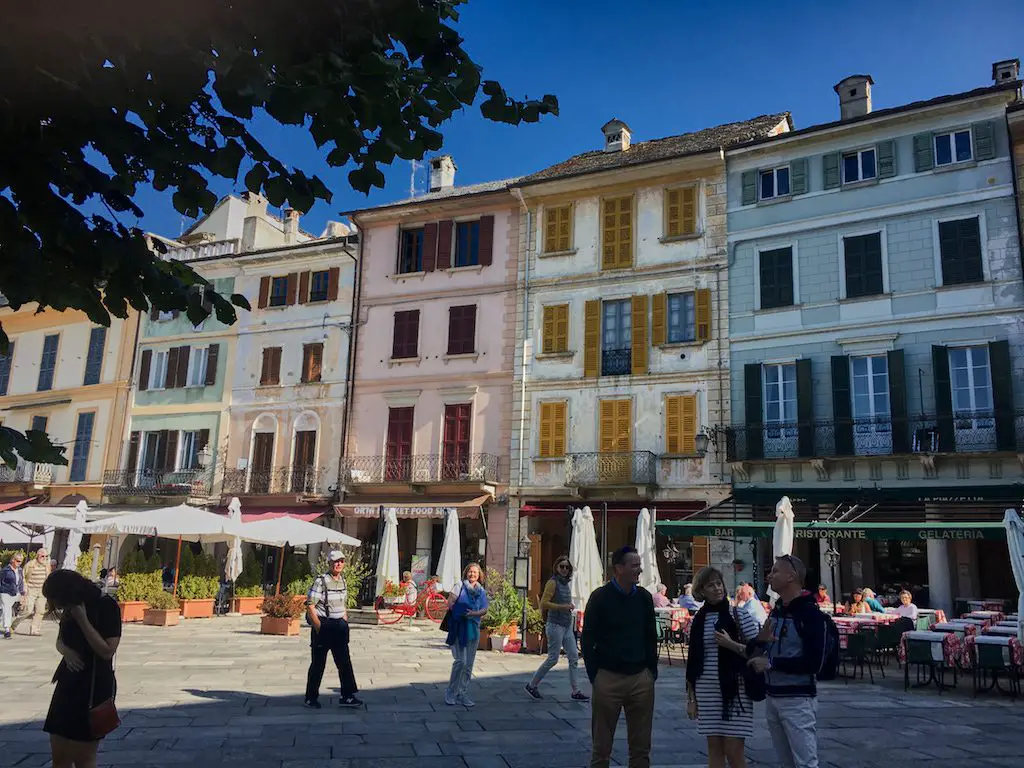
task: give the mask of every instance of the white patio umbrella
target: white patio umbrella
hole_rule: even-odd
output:
[[[80,526],[74,516],[59,515],[42,508],[31,507],[24,509],[0,514],[0,522],[16,526],[29,526],[52,529],[72,529]],[[77,515],[77,508],[73,511]]]
[[[593,513],[588,505],[581,509],[577,508],[573,515],[569,558],[574,570],[571,582],[571,592],[574,605],[577,611],[583,611],[591,594],[604,583],[604,576],[600,553],[597,544]]]
[[[635,547],[640,557],[642,570],[639,585],[649,590],[652,594],[656,592],[657,586],[661,582],[657,561],[657,554],[655,544],[655,533],[651,511],[645,507],[639,512],[636,534]]]
[[[242,541],[240,536],[236,536],[231,541],[229,547],[225,564],[225,576],[228,581],[235,582],[242,572],[243,566]],[[233,524],[242,525],[240,500],[233,496],[228,505],[229,517]]]
[[[63,561],[61,568],[68,570],[75,570],[80,552],[80,547],[83,535],[82,528],[87,521],[88,506],[84,500],[80,500],[75,507],[74,527],[70,528]]]
[[[377,559],[376,578],[376,595],[382,594],[387,580],[397,585],[400,580],[398,560],[397,516],[394,508],[386,508],[385,513],[385,526]]]
[[[794,517],[791,502],[788,496],[783,496],[776,506],[776,521],[773,533],[773,558],[776,559],[784,555],[791,555],[792,551],[794,535]],[[768,593],[773,606],[779,595],[769,588]]]
[[[449,508],[446,512],[444,537],[440,553],[438,567],[436,572],[440,580],[440,588],[444,591],[451,591],[461,581],[461,545],[457,509]]]
[[[1012,570],[1018,591],[1018,616],[1019,618],[1024,610],[1024,522],[1014,509],[1007,509],[1004,514],[1004,525],[1006,529],[1007,541]],[[1018,618],[1018,641],[1024,643],[1024,620]]]

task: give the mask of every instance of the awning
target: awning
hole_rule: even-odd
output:
[[[442,519],[446,509],[456,508],[460,518],[474,518],[479,516],[480,508],[492,499],[489,493],[469,499],[461,497],[448,500],[434,499],[415,499],[390,500],[373,497],[352,498],[344,504],[337,504],[334,508],[337,514],[344,517],[371,518],[379,518],[382,509],[394,509],[398,518],[433,518]]]
[[[774,504],[784,495],[788,496],[794,504],[809,503],[822,504],[908,501],[925,504],[955,504],[997,502],[1019,502],[1024,495],[1024,483],[1004,483],[1000,485],[916,486],[901,487],[897,486],[883,488],[834,486],[825,488],[796,488],[753,486],[739,486],[734,488],[733,495],[737,503],[748,504]]]
[[[708,508],[706,502],[697,500],[696,501],[634,502],[608,501],[608,516],[636,516],[644,508],[657,510],[658,519],[673,519],[701,512]],[[601,514],[603,501],[578,500],[533,500],[523,504],[519,511],[520,517],[549,517],[562,516],[568,520],[570,507],[574,508],[590,507],[596,518]]]
[[[816,539],[834,537],[839,540],[852,539],[924,540],[932,539],[950,540],[1005,539],[1005,529],[1003,524],[989,521],[935,522],[904,522],[832,523],[820,522],[797,522],[794,526],[794,539]],[[665,533],[691,536],[771,538],[775,523],[765,521],[712,521],[704,520],[658,520],[656,524],[658,529]]]
[[[257,512],[242,512],[242,522],[248,523],[285,517],[301,520],[305,522],[311,522],[329,513],[329,508],[311,512],[302,512],[279,509],[261,509]]]
[[[19,508],[35,500],[36,497],[29,497],[18,500],[0,500],[0,512],[3,512]]]

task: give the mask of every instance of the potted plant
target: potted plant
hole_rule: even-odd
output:
[[[489,570],[486,582],[489,603],[488,610],[481,622],[481,650],[489,646],[491,649],[503,650],[507,640],[515,640],[523,609],[523,603],[510,577],[505,576],[494,570]]]
[[[492,632],[489,639],[491,650],[498,651],[504,651],[510,640],[513,640],[517,629],[516,625],[511,623],[504,623]]]
[[[217,578],[197,575],[186,575],[179,578],[177,595],[181,602],[181,614],[183,618],[211,618],[213,614],[215,599],[219,589],[219,583]]]
[[[120,576],[117,596],[122,622],[136,622],[144,620],[144,613],[152,597],[163,591],[162,587],[161,574],[157,573],[126,573]]]
[[[252,586],[236,586],[232,602],[232,612],[244,615],[256,615],[260,613],[261,609],[261,604],[264,598],[264,591],[262,586],[256,585]]]
[[[143,624],[157,626],[173,626],[179,624],[179,613],[180,609],[179,602],[174,596],[167,592],[161,590],[149,598],[149,606],[144,612]]]
[[[404,603],[405,599],[405,592],[402,586],[391,581],[392,580],[386,580],[381,596],[383,597],[386,604],[397,604]]]
[[[289,593],[282,594],[265,598],[262,605],[262,616],[260,632],[264,634],[279,635],[299,635],[300,619],[304,612],[304,607],[295,601],[295,596]]]
[[[527,606],[527,619],[523,634],[523,641],[527,652],[534,653],[541,653],[544,634],[544,622],[542,612],[537,608],[529,604]]]

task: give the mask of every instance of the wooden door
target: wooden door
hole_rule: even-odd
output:
[[[384,474],[385,481],[407,481],[411,479],[411,463],[414,411],[413,407],[389,408]]]
[[[471,404],[445,405],[442,465],[442,480],[457,480],[468,475],[469,469],[470,436],[471,418]]]
[[[307,492],[313,490],[312,486],[315,484],[315,469],[314,465],[316,441],[317,434],[315,430],[297,431],[295,435],[295,449],[293,458],[291,492]]]
[[[254,434],[253,442],[253,453],[250,473],[249,492],[257,494],[265,494],[270,492],[273,460],[274,434],[267,432]]]

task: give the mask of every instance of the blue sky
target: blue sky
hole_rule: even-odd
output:
[[[459,30],[472,57],[485,68],[485,77],[501,81],[511,95],[536,97],[552,92],[560,99],[561,115],[536,124],[513,127],[487,122],[473,106],[444,126],[445,150],[456,158],[458,185],[527,174],[583,151],[601,147],[600,126],[614,115],[630,124],[635,142],[774,112],[791,111],[798,128],[838,118],[838,100],[831,87],[848,74],[867,73],[874,77],[873,102],[878,109],[991,84],[990,67],[995,60],[1024,56],[1024,2],[997,3],[896,0],[847,3],[778,0],[772,3],[669,0],[473,0],[463,8]],[[348,188],[346,170],[329,168],[305,132],[260,120],[257,133],[267,146],[287,163],[319,175],[335,193],[331,206],[320,202],[302,220],[303,228],[318,235],[327,219],[340,217],[339,212],[408,197],[411,166],[402,160],[386,170],[387,188],[364,195]],[[137,198],[146,212],[142,227],[174,237],[185,223],[166,197],[149,190]],[[221,195],[232,190],[229,183],[214,186]],[[426,189],[426,171],[420,170],[419,189]]]

